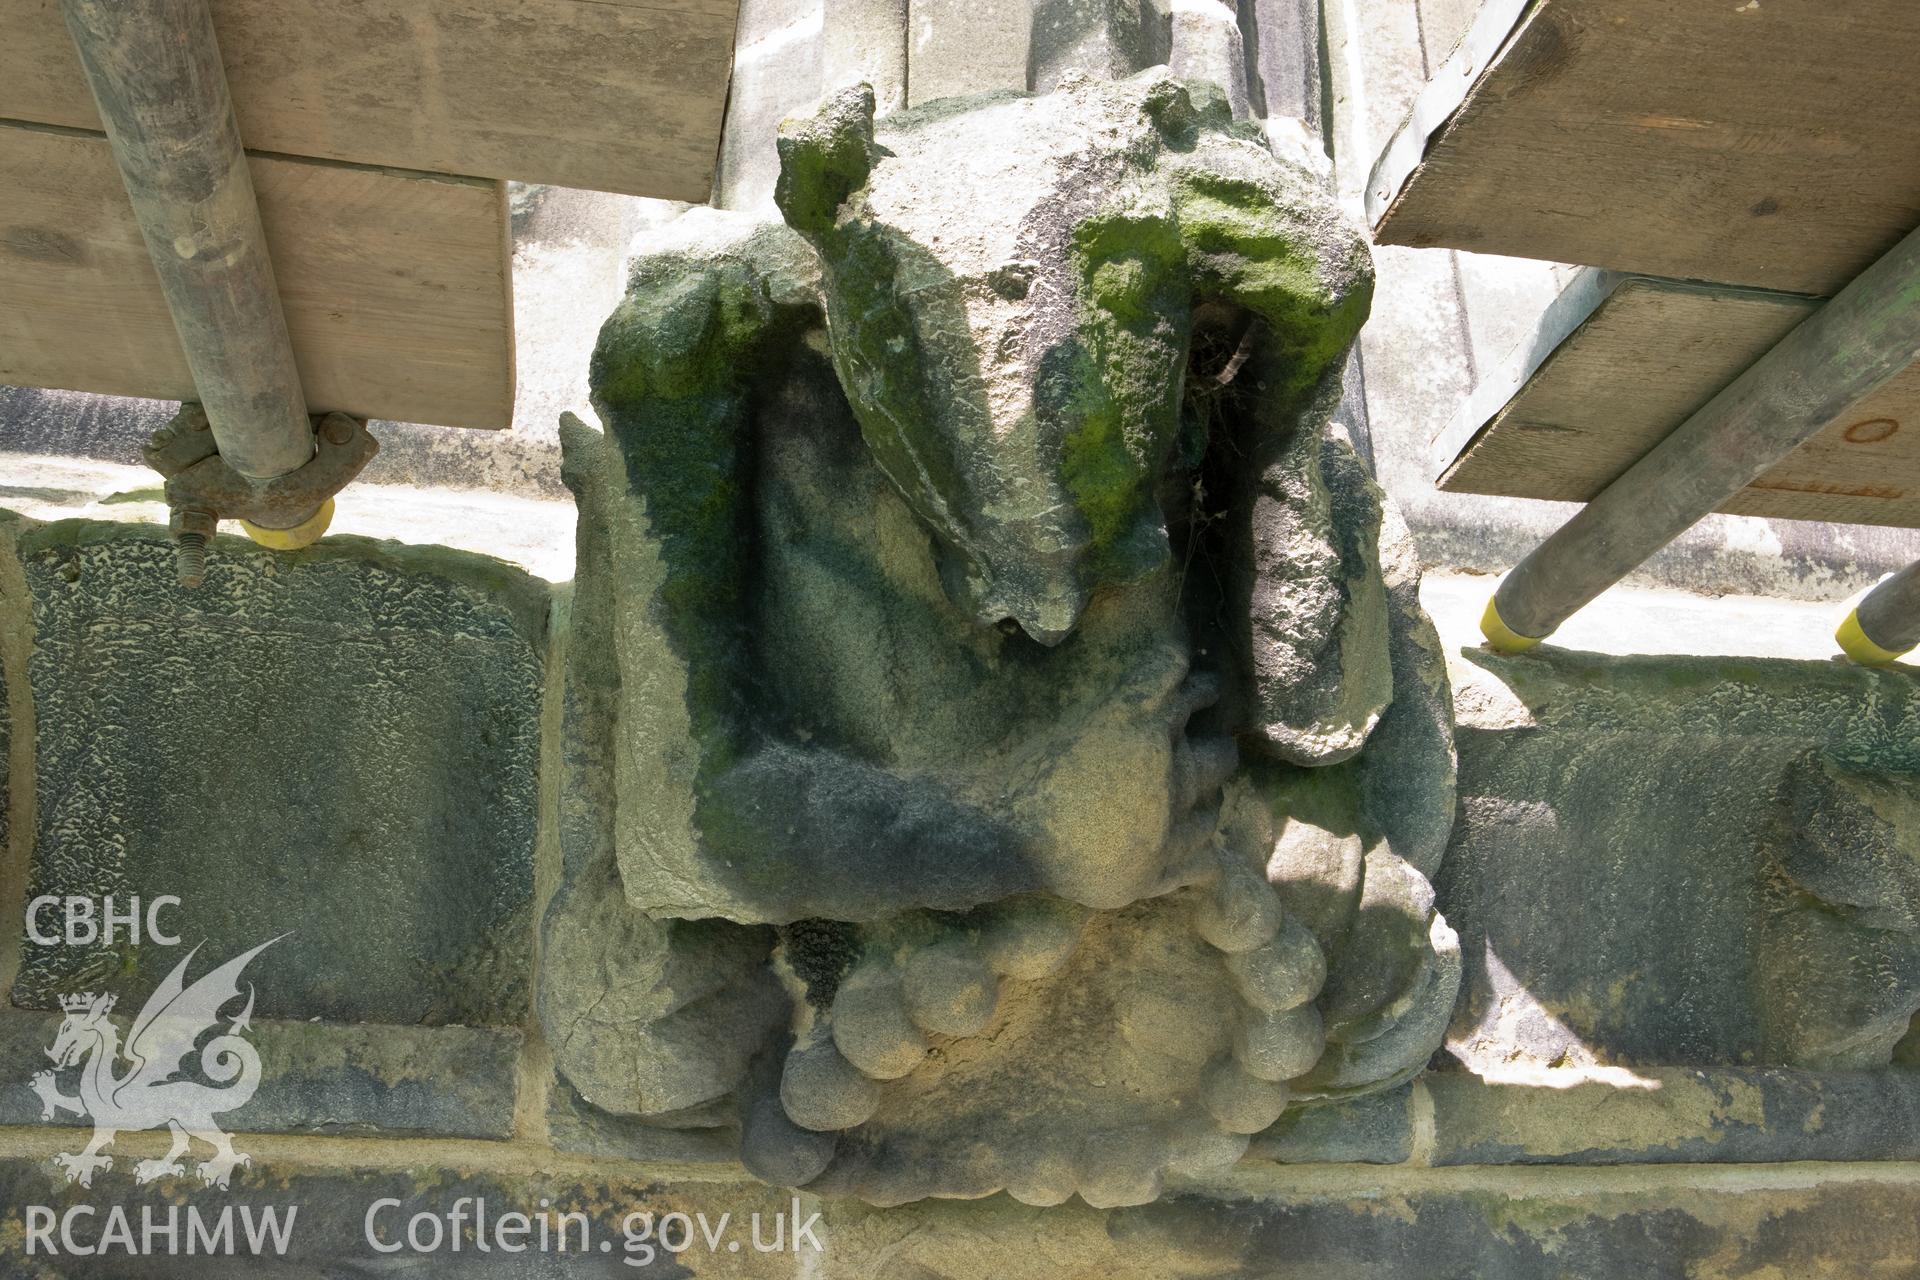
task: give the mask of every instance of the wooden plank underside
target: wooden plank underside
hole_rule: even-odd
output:
[[[1424,93],[1412,119],[1381,155],[1368,189],[1368,212],[1381,243],[1448,247],[1825,296],[1835,292],[1920,223],[1920,5],[1910,0],[1724,0],[1537,0],[1522,13],[1516,0],[1487,0],[1480,24]]]
[[[302,383],[311,411],[341,410],[363,417],[482,428],[508,427],[514,399],[510,265],[504,184],[489,180],[452,178],[281,157],[250,156],[251,172]],[[167,399],[192,399],[193,385],[161,290],[104,135],[0,123],[0,383]]]
[[[1541,338],[1477,390],[1461,415],[1435,442],[1444,491],[1588,502],[1816,309],[1819,301],[1799,296],[1595,272],[1584,274],[1547,316]],[[1920,366],[1914,366],[1834,422],[1719,509],[1727,513],[1920,528]]]
[[[512,179],[691,201],[709,199],[729,79],[737,0],[322,0],[212,0],[214,20],[244,141],[253,150],[452,174]],[[97,131],[102,127],[55,0],[0,0],[0,117]]]

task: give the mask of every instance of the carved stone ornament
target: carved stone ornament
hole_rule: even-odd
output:
[[[1405,1082],[1438,1047],[1459,986],[1459,950],[1429,887],[1453,817],[1453,750],[1446,678],[1405,537],[1336,421],[1347,354],[1370,305],[1370,257],[1316,174],[1275,157],[1214,90],[1157,71],[1125,81],[941,102],[874,122],[872,92],[854,87],[781,130],[780,225],[698,210],[676,223],[679,242],[641,260],[595,351],[591,379],[605,435],[570,421],[565,444],[582,523],[566,700],[565,869],[544,926],[543,1020],[564,1083],[594,1112],[652,1126],[738,1132],[740,1158],[762,1179],[885,1203],[1006,1191],[1030,1204],[1153,1200],[1164,1176],[1226,1166],[1287,1110]]]

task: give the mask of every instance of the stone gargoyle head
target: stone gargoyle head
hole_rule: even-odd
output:
[[[1073,117],[1027,99],[983,110],[954,108],[875,142],[871,92],[859,87],[831,99],[815,117],[781,135],[780,208],[821,255],[833,361],[873,458],[941,541],[952,594],[985,626],[1009,618],[1043,645],[1071,635],[1094,593],[1166,571],[1173,555],[1163,486],[1180,480],[1207,445],[1205,416],[1182,413],[1196,329],[1258,323],[1267,390],[1296,412],[1359,330],[1371,293],[1366,247],[1323,200],[1302,200],[1268,155],[1197,110],[1187,89],[1164,76],[1135,87],[1127,120],[1108,110]]]
[[[737,1134],[748,1167],[768,1180],[889,1201],[1005,1190],[1034,1203],[1150,1200],[1166,1172],[1228,1163],[1289,1109],[1402,1081],[1439,1043],[1460,972],[1429,886],[1452,818],[1452,748],[1445,680],[1404,547],[1383,535],[1382,503],[1335,419],[1346,353],[1368,311],[1369,255],[1312,171],[1280,160],[1207,89],[1156,71],[1119,83],[937,103],[876,122],[863,86],[781,130],[780,224],[690,213],[671,244],[641,260],[593,358],[594,397],[607,431],[567,424],[568,471],[583,510],[569,673],[571,800],[565,880],[546,922],[542,1011],[561,1075],[592,1112]]]

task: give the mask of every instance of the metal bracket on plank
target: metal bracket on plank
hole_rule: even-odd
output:
[[[220,519],[238,519],[255,541],[281,549],[295,549],[319,539],[331,518],[333,496],[353,480],[378,451],[378,444],[360,420],[343,413],[330,413],[313,418],[315,451],[307,464],[271,479],[253,479],[239,474],[221,457],[204,408],[190,402],[152,437],[143,450],[147,463],[166,478],[165,493],[171,513],[170,528],[176,542],[180,583],[197,587],[204,575],[206,545]]]

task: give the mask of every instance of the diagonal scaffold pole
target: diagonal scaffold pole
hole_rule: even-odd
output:
[[[1491,648],[1508,652],[1524,651],[1549,636],[1561,623],[1883,384],[1920,358],[1920,231],[1915,231],[1873,264],[1618,478],[1508,573],[1486,608],[1481,627]]]
[[[1849,613],[1836,632],[1835,639],[1844,653],[1858,663],[1870,666],[1887,666],[1920,645],[1920,562],[1916,562],[1880,583]]]

